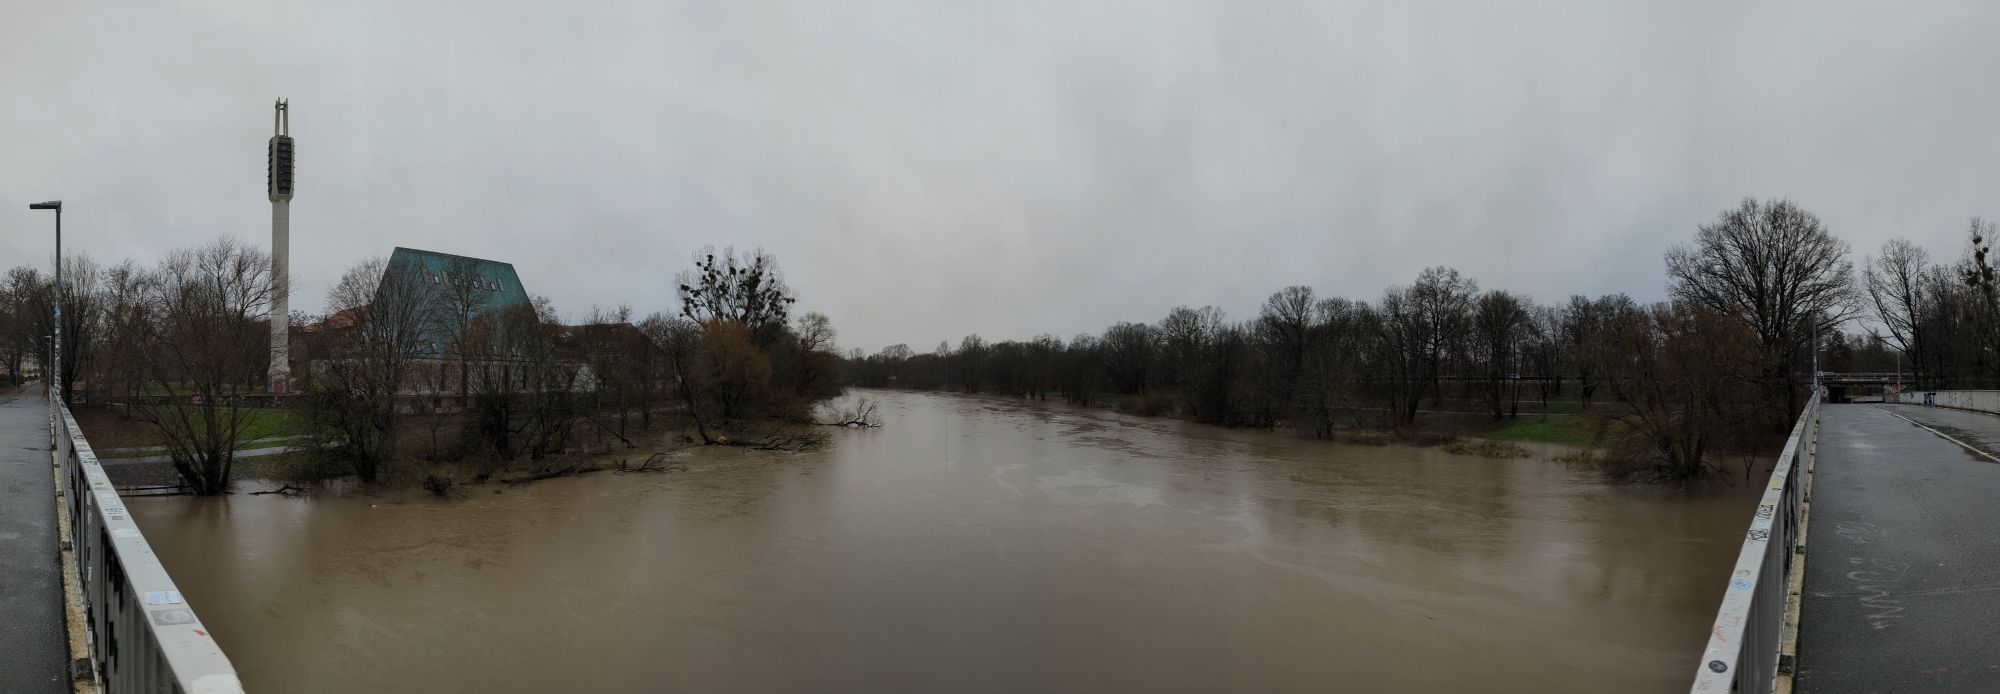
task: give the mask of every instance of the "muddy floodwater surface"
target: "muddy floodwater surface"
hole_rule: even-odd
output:
[[[881,399],[885,428],[836,432],[833,446],[812,454],[778,455],[709,448],[686,454],[687,471],[652,474],[601,473],[439,501],[418,494],[308,499],[261,496],[135,499],[128,504],[165,565],[253,692],[851,691],[856,692],[1180,691],[1573,692],[1685,690],[1756,499],[1752,485],[1691,497],[1610,486],[1592,469],[1553,462],[1554,448],[1527,459],[1485,459],[1420,448],[1349,446],[1058,406],[945,395],[868,392]]]

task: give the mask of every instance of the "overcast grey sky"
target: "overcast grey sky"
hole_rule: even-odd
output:
[[[2000,3],[1958,3],[1074,2],[420,2],[4,2],[0,38],[0,265],[47,262],[50,220],[27,202],[64,198],[66,251],[145,261],[222,234],[268,244],[263,155],[274,97],[290,98],[300,163],[292,218],[295,307],[319,310],[327,287],[351,263],[401,245],[510,261],[528,286],[576,317],[596,303],[671,310],[673,276],[700,245],[763,247],[778,256],[802,307],[831,315],[847,348],[907,342],[920,351],[975,331],[994,339],[1096,331],[1117,320],[1155,321],[1176,304],[1217,304],[1239,319],[1284,284],[1370,299],[1429,264],[1451,264],[1482,282],[1554,301],[1573,293],[1663,295],[1662,252],[1743,196],[1794,198],[1864,255],[1892,236],[1909,236],[1946,261],[1961,253],[1968,217],[2000,215]]]

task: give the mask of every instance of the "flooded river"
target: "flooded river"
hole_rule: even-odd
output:
[[[838,432],[830,449],[788,457],[708,448],[691,453],[687,472],[588,475],[439,502],[418,495],[307,500],[267,497],[133,499],[128,505],[176,580],[254,692],[850,691],[854,692],[1201,691],[1685,691],[1755,498],[1747,488],[1689,499],[1607,486],[1592,470],[1536,459],[1483,459],[1418,448],[1346,446],[1056,406],[941,395],[870,392],[883,400],[884,429]]]

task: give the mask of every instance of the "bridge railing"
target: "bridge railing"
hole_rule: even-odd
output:
[[[239,694],[243,691],[235,670],[179,592],[131,517],[69,411],[51,386],[49,405],[54,442],[63,474],[64,503],[68,506],[71,535],[86,612],[86,633],[95,675],[106,692],[172,692],[178,694]]]
[[[1821,372],[1820,378],[1823,383],[1852,382],[1881,383],[1899,383],[1904,382],[1909,378],[1905,374],[1893,372]]]
[[[1776,463],[1768,485],[1751,522],[1712,629],[1691,692],[1772,692],[1779,669],[1790,576],[1794,564],[1804,493],[1802,480],[1816,435],[1821,396],[1815,393],[1798,419]]]

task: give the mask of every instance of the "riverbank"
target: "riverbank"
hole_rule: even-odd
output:
[[[693,422],[682,413],[660,410],[652,416],[652,427],[636,427],[616,436],[585,427],[590,439],[578,450],[539,460],[502,461],[466,458],[453,450],[462,422],[459,415],[407,415],[398,447],[406,456],[387,471],[381,487],[430,487],[442,495],[508,479],[544,478],[644,465],[645,461],[699,445]],[[1570,448],[1557,455],[1585,460],[1600,438],[1594,419],[1574,413],[1576,403],[1557,403],[1552,408],[1494,422],[1490,415],[1447,402],[1447,408],[1420,411],[1417,426],[1370,427],[1365,408],[1355,409],[1333,439],[1303,439],[1352,445],[1434,447],[1452,454],[1502,458],[1526,457],[1532,453],[1521,445],[1546,444]],[[307,438],[305,424],[293,413],[281,410],[253,410],[249,434],[240,448],[232,476],[239,481],[255,480],[251,488],[304,487],[324,481],[338,481],[345,475],[328,470],[298,443]],[[150,425],[107,408],[91,408],[77,416],[105,464],[107,473],[118,486],[170,492],[179,479]],[[1131,410],[1151,410],[1136,398],[1107,396],[1090,405],[949,392],[931,395],[1037,406],[1113,412],[1128,416],[1207,426],[1168,411],[1147,414]],[[856,388],[841,403],[920,391]],[[1280,427],[1233,429],[1252,434],[1298,438],[1296,432]],[[813,447],[825,432],[799,428],[813,438]],[[722,441],[733,440],[726,433],[710,432]]]
[[[439,496],[463,495],[484,485],[521,484],[537,480],[607,471],[656,471],[673,464],[665,458],[702,445],[692,420],[683,413],[658,410],[647,427],[634,415],[631,428],[619,434],[582,424],[570,450],[538,457],[522,454],[509,461],[459,450],[460,415],[406,415],[396,461],[384,466],[377,484],[362,486],[341,464],[309,450],[310,436],[290,433],[242,442],[230,473],[239,493],[288,489],[371,494],[421,488]],[[159,494],[176,494],[180,478],[162,447],[97,449],[106,474],[122,490]],[[821,445],[831,428],[779,423],[755,423],[736,430],[709,429],[716,447],[775,450],[811,448]],[[122,444],[144,439],[146,424],[99,410],[84,429],[94,446],[99,432]]]

